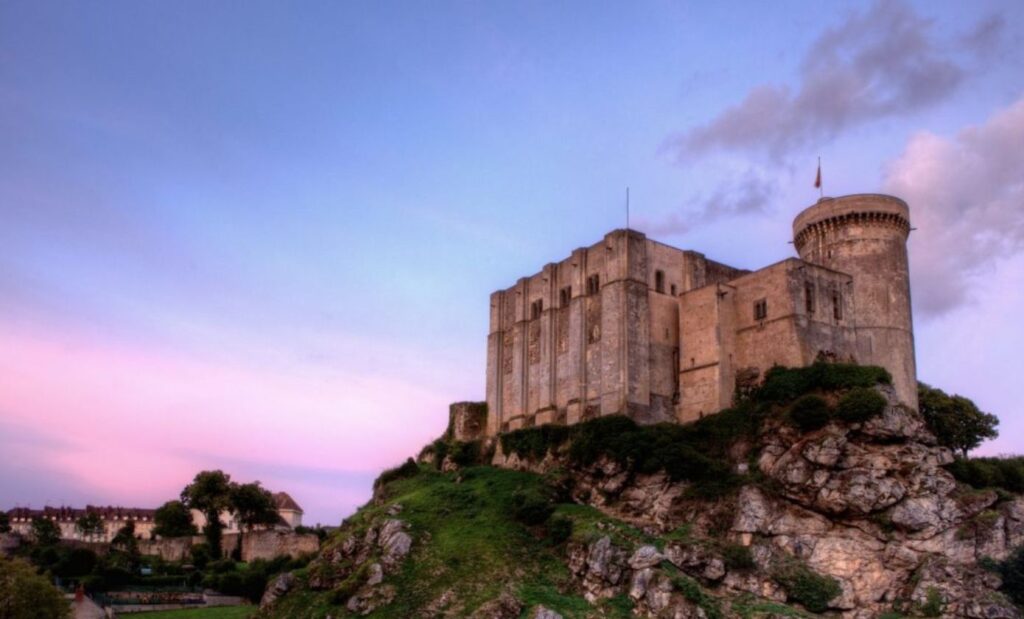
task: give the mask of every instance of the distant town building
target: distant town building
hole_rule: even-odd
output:
[[[38,518],[51,520],[57,525],[62,539],[95,542],[110,542],[122,527],[130,521],[134,523],[136,537],[140,539],[153,539],[155,509],[87,505],[85,508],[59,507],[46,506],[41,509],[19,507],[11,509],[7,512],[13,532],[29,538],[32,534],[32,521]],[[277,492],[272,495],[280,518],[274,528],[288,530],[301,526],[303,510],[287,492]],[[98,514],[103,525],[101,531],[91,535],[84,535],[77,527],[78,520],[90,513]],[[239,523],[233,514],[226,511],[221,513],[220,519],[224,526],[223,534],[239,533]],[[193,523],[200,533],[206,522],[205,516],[197,510],[191,510]]]

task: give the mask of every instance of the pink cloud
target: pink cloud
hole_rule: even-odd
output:
[[[886,168],[885,191],[903,197],[911,205],[913,224],[917,230],[911,235],[911,255],[915,306],[926,314],[941,314],[971,299],[972,291],[984,275],[990,275],[1001,261],[1024,251],[1024,187],[1020,180],[1020,172],[1024,167],[1024,151],[1019,147],[1024,140],[1024,97],[996,112],[983,124],[967,127],[950,138],[923,131],[910,139],[903,153]]]

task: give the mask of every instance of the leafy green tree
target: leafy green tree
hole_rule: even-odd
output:
[[[44,517],[37,517],[33,519],[31,527],[34,540],[38,546],[43,547],[56,545],[60,539],[60,532],[56,523],[49,519]]]
[[[9,516],[6,512],[0,512],[0,533],[7,533],[11,532],[11,527],[10,523]]]
[[[277,523],[279,518],[272,494],[261,486],[259,481],[251,483],[234,485],[231,491],[231,507],[242,527],[247,530],[251,530],[257,526],[272,525]]]
[[[918,383],[919,409],[929,428],[936,436],[939,443],[959,452],[966,458],[969,451],[979,446],[983,440],[998,437],[997,427],[999,422],[997,416],[981,411],[970,399],[955,394],[951,396],[941,390],[922,383]]]
[[[220,512],[231,509],[231,493],[232,483],[229,475],[220,470],[198,472],[192,482],[184,488],[181,494],[181,501],[187,507],[196,509],[203,513],[206,519],[203,531],[209,545],[211,554],[215,557],[221,557],[221,537],[223,526],[220,520]]]
[[[87,513],[76,520],[75,527],[80,536],[86,539],[92,539],[101,535],[104,529],[104,524],[99,514],[94,511],[88,511]]]
[[[59,590],[44,576],[37,574],[35,569],[28,563],[20,559],[7,560],[0,556],[0,616],[4,619],[62,619],[70,616],[70,607]]]
[[[157,509],[154,515],[154,526],[153,533],[164,537],[179,537],[195,535],[196,531],[189,508],[181,501],[173,500],[167,502]]]
[[[135,571],[140,563],[141,555],[135,533],[135,522],[130,520],[116,532],[110,543],[111,551],[109,557],[113,565],[131,572]]]

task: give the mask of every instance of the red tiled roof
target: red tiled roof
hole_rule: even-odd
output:
[[[275,502],[275,506],[280,510],[293,510],[301,513],[304,511],[297,503],[287,492],[278,492],[273,494],[273,498]]]

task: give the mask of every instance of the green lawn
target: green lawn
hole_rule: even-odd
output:
[[[257,609],[253,606],[245,605],[243,606],[233,606],[189,609],[135,613],[127,616],[134,617],[138,616],[147,619],[247,619]]]

